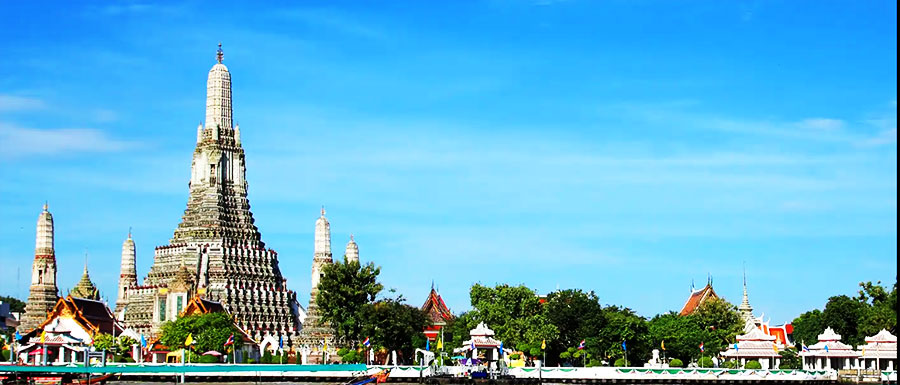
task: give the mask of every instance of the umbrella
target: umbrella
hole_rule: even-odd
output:
[[[455,356],[451,357],[451,359],[464,359],[467,357],[461,356]]]
[[[38,355],[43,354],[44,350],[45,349],[39,348],[27,354],[32,355]],[[48,352],[49,354],[49,351]]]
[[[220,356],[223,354],[217,351],[208,351],[204,353],[201,354],[204,355]]]

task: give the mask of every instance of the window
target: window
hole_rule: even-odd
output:
[[[160,298],[158,299],[159,303],[159,321],[161,322],[166,321],[166,298]]]
[[[183,298],[182,296],[178,296],[176,300],[176,317],[181,314],[183,303]]]

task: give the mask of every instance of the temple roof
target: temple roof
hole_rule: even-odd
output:
[[[691,294],[679,314],[683,316],[694,313],[702,303],[710,299],[719,298],[713,289],[711,282],[707,282],[709,283],[703,288],[699,290],[693,290]]]
[[[820,341],[840,341],[841,337],[842,336],[838,334],[832,329],[833,328],[827,327],[823,333],[818,335],[817,338]]]
[[[765,333],[765,332],[757,328],[755,328],[749,332],[745,334],[736,336],[737,341],[741,342],[742,341],[775,341],[775,337]]]
[[[61,316],[71,317],[75,321],[90,334],[101,333],[120,335],[124,329],[115,321],[112,313],[105,304],[99,301],[75,297],[70,295],[64,298],[60,298],[54,306],[47,318],[34,331],[41,330],[54,319]]]
[[[181,316],[186,316],[199,314],[220,313],[228,313],[221,303],[205,299],[199,296],[194,296],[188,303],[180,315]]]
[[[864,339],[868,343],[890,343],[897,344],[897,337],[893,335],[885,329],[883,329],[875,335]]]
[[[422,309],[427,315],[432,324],[438,324],[442,325],[455,318],[444,302],[441,296],[437,292],[433,286],[429,295],[422,307]]]
[[[99,300],[100,296],[99,291],[90,279],[86,263],[85,265],[83,274],[80,280],[76,285],[69,293],[70,296],[94,300]]]

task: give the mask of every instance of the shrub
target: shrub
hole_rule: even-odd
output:
[[[601,364],[599,360],[595,359],[590,359],[587,365],[589,367],[597,367],[601,366]]]
[[[213,364],[217,362],[219,362],[219,357],[218,357],[211,355],[206,355],[204,356],[200,356],[200,360],[198,361],[202,364]]]
[[[261,363],[266,364],[271,364],[273,361],[273,356],[271,352],[272,351],[266,350],[260,360]]]
[[[745,369],[761,369],[762,367],[760,363],[756,360],[750,360],[745,363]]]
[[[121,362],[130,363],[134,363],[136,362],[133,358],[129,356],[125,356]]]
[[[521,355],[517,353],[516,354],[512,354],[508,357],[512,360],[517,360],[519,359]]]
[[[672,367],[676,368],[680,368],[684,366],[683,361],[677,358],[673,358],[669,363],[669,366]]]
[[[249,364],[256,364],[257,362],[257,360],[252,358],[250,358],[246,360],[246,363]]]
[[[734,369],[738,368],[739,364],[739,362],[735,360],[728,360],[730,361],[726,361],[721,365],[723,368]]]
[[[9,351],[0,349],[0,362],[8,362],[10,357],[10,355]]]
[[[702,357],[698,360],[698,366],[702,368],[709,368],[714,366],[713,363],[712,359],[709,357],[704,357],[706,356]]]
[[[337,351],[337,355],[342,357],[346,355],[349,351],[350,350],[346,348],[342,348]]]
[[[620,358],[615,360],[614,365],[616,367],[625,367],[625,362],[624,358]]]

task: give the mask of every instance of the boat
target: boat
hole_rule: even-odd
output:
[[[360,378],[358,377],[350,381],[345,385],[362,385],[372,383],[382,383],[386,382],[390,374],[391,369],[385,369],[374,374]]]
[[[71,384],[78,385],[100,384],[104,383],[116,375],[112,373],[105,374],[96,376],[92,376],[88,379],[89,378],[78,378],[72,379]]]

